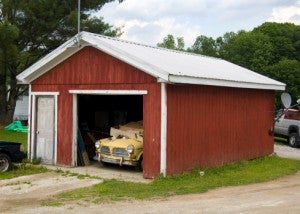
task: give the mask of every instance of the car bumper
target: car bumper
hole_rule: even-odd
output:
[[[137,166],[138,164],[138,162],[133,160],[126,160],[125,158],[121,157],[112,157],[114,158],[99,156],[98,155],[94,157],[95,160],[106,163],[120,165],[120,166],[124,165],[131,166]]]
[[[15,162],[20,162],[24,159],[27,158],[27,154],[23,152],[18,152],[20,153],[14,153],[13,158],[12,156],[12,161]]]

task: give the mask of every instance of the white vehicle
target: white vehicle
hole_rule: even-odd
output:
[[[291,147],[299,147],[300,143],[300,137],[299,133],[300,125],[300,110],[292,109],[287,109],[282,116],[277,119],[275,123],[274,129],[274,133],[277,135],[287,138],[288,142]]]
[[[274,131],[275,135],[283,136],[283,137],[287,138],[288,142],[291,147],[299,147],[300,145],[300,111],[299,107],[300,103],[300,98],[298,101],[297,99],[297,104],[293,106],[289,106],[291,105],[291,99],[289,94],[283,93],[281,97],[283,105],[285,106],[285,109],[279,115],[275,120]]]

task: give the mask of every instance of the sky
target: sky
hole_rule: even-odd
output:
[[[197,36],[203,35],[215,38],[222,36],[227,32],[243,30],[249,31],[265,22],[291,22],[300,25],[300,0],[125,0],[121,3],[115,1],[106,4],[94,15],[98,17],[103,17],[104,21],[116,27],[122,27],[122,34],[120,38],[126,40],[154,46],[163,41],[163,38],[170,34],[175,37],[183,37],[185,42],[185,47],[191,47]]]

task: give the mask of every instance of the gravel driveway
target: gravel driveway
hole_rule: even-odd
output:
[[[86,203],[85,205],[69,204],[62,207],[44,207],[38,206],[32,207],[19,207],[16,203],[13,209],[10,213],[30,214],[35,213],[60,213],[69,214],[84,213],[113,214],[117,213],[128,214],[142,214],[140,213],[153,214],[167,213],[178,214],[185,213],[189,214],[208,213],[268,213],[272,214],[277,213],[300,213],[300,173],[268,182],[241,186],[220,188],[199,194],[180,195],[161,199],[149,200],[135,200],[116,202],[108,204],[107,203],[98,205]]]
[[[293,148],[288,146],[276,145],[274,147],[274,151],[278,156],[288,158],[295,159],[299,159],[300,161],[300,148]]]

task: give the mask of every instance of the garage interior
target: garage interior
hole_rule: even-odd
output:
[[[110,129],[111,127],[115,127],[134,121],[143,121],[143,95],[94,95],[78,94],[77,100],[78,118],[78,137],[77,162],[77,166],[81,166],[88,165],[87,163],[92,160],[95,155],[95,151],[94,142],[99,139],[109,137]],[[88,158],[90,160],[85,160]]]

